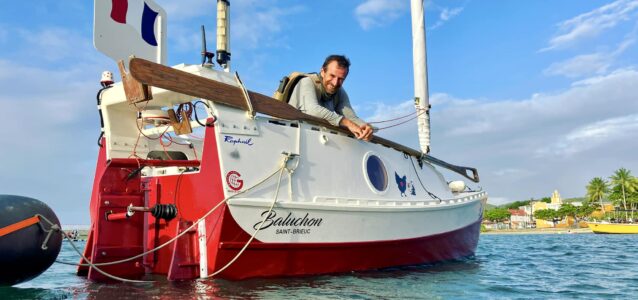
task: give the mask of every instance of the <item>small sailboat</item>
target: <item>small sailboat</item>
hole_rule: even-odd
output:
[[[219,0],[218,5],[218,70],[206,59],[213,56],[203,48],[203,64],[169,66],[162,65],[163,53],[154,57],[136,58],[120,65],[122,81],[112,84],[109,73],[105,74],[104,87],[98,95],[103,127],[90,206],[92,224],[84,254],[92,265],[79,267],[78,273],[96,281],[107,281],[112,276],[137,280],[146,274],[164,274],[170,281],[210,277],[231,279],[335,273],[430,263],[470,256],[476,251],[486,192],[469,190],[463,182],[448,183],[437,168],[448,168],[478,183],[477,169],[452,165],[429,155],[429,113],[419,114],[421,152],[376,136],[369,142],[358,140],[345,130],[329,125],[326,121],[304,114],[287,104],[248,90],[237,76],[230,73],[230,52],[228,40],[229,1]],[[423,1],[412,0],[416,100],[419,111],[429,110],[426,73]],[[100,14],[113,19],[110,1],[96,1],[96,31]],[[96,34],[100,45],[115,48],[102,34]],[[152,3],[149,7],[159,19],[164,12]],[[144,38],[160,46],[165,40],[162,36],[150,38]],[[155,34],[165,28],[155,22]],[[122,49],[121,35],[116,46]]]

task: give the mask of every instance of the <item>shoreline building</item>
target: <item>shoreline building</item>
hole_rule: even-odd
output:
[[[558,191],[554,190],[552,194],[550,203],[540,201],[532,203],[532,214],[539,210],[546,209],[550,209],[558,211],[563,204],[570,204],[577,207],[584,205],[582,202],[576,202],[564,203]],[[576,222],[573,216],[568,216],[555,223],[550,220],[544,220],[533,218],[535,220],[537,228],[541,228],[568,227],[573,226]],[[582,227],[584,225],[580,224],[578,225]]]
[[[509,209],[510,214],[510,229],[522,229],[531,228],[532,222],[532,217],[530,212],[524,208],[529,208],[529,206],[522,206],[517,209]]]
[[[532,216],[537,210],[547,209],[558,210],[563,203],[562,199],[558,191],[554,190],[551,197],[551,202],[549,203],[544,202],[540,201],[532,203]],[[534,218],[536,222],[536,228],[555,228],[554,223],[551,221],[538,219]],[[562,224],[565,220],[561,221]]]

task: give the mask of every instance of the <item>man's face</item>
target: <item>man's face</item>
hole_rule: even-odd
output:
[[[336,61],[331,61],[326,67],[325,69],[321,68],[322,83],[325,89],[328,94],[334,94],[342,85],[346,78],[348,74],[348,69],[340,67]]]

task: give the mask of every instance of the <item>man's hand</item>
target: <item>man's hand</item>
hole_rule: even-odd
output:
[[[367,123],[360,127],[361,129],[361,135],[360,139],[362,139],[366,141],[370,141],[372,137],[373,131],[373,130],[372,126]]]
[[[359,126],[345,117],[343,117],[340,122],[340,125],[347,128],[350,132],[352,132],[357,139],[361,139],[367,141],[371,139],[373,131],[372,127],[368,124],[364,124],[363,126]]]

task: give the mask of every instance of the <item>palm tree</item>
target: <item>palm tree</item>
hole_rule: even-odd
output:
[[[602,198],[609,192],[609,188],[608,184],[605,180],[600,177],[594,177],[589,183],[586,188],[587,190],[587,196],[590,201],[600,201],[601,209],[604,215],[605,211],[604,206],[602,202]]]
[[[622,194],[623,204],[626,216],[627,219],[626,193],[631,193],[635,192],[638,188],[638,180],[632,176],[630,171],[624,168],[621,168],[613,173],[615,174],[610,177],[612,184],[616,187],[620,187]]]

